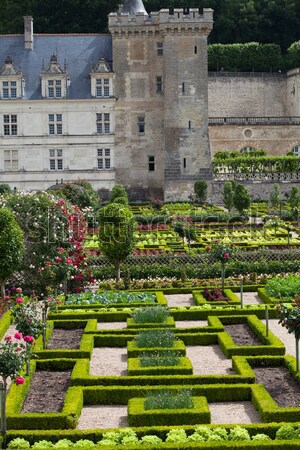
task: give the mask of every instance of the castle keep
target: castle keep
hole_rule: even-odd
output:
[[[153,196],[169,199],[187,199],[197,179],[211,179],[211,154],[223,149],[243,151],[248,148],[264,148],[271,154],[300,153],[300,74],[298,68],[286,74],[249,74],[207,73],[207,38],[213,26],[213,11],[205,8],[201,14],[197,9],[164,9],[148,14],[141,0],[129,0],[107,18],[111,35],[91,34],[66,34],[62,35],[34,34],[32,17],[24,17],[24,35],[0,35],[0,182],[21,189],[46,189],[55,184],[83,178],[91,182],[95,189],[108,191],[117,182],[124,185],[132,199],[142,199]]]

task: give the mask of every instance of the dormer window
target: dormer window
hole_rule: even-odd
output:
[[[110,80],[107,78],[96,78],[96,97],[109,97],[110,95]]]
[[[97,64],[92,68],[91,75],[91,96],[97,98],[107,98],[112,97],[113,93],[113,79],[114,75],[104,58],[100,58]]]
[[[66,64],[63,70],[58,61],[56,55],[52,55],[49,64],[47,68],[42,70],[41,79],[41,85],[42,97],[51,99],[66,98],[67,96],[67,91],[69,83],[69,79],[67,75]]]
[[[48,97],[51,98],[60,98],[62,97],[61,80],[48,80]]]
[[[22,76],[21,72],[16,69],[13,64],[11,57],[7,56],[4,66],[0,70],[0,97],[4,100],[22,98]]]

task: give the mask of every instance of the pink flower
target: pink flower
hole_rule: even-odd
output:
[[[67,258],[66,261],[67,264],[72,264],[72,259],[71,258]]]
[[[46,266],[50,266],[52,264],[48,261],[46,261],[45,264]]]
[[[63,251],[64,253],[64,248],[61,247],[57,250],[62,253]]]
[[[32,343],[34,341],[34,337],[29,335],[25,336],[23,337],[25,338],[23,338],[25,342]]]
[[[228,259],[229,258],[229,254],[227,253],[226,253],[223,255],[224,259]]]
[[[206,251],[210,251],[211,250],[211,246],[207,245],[209,246],[206,246]]]
[[[56,261],[59,262],[61,262],[62,258],[58,257],[56,257]]]
[[[24,301],[25,300],[21,297],[17,297],[19,298],[16,298],[16,303],[19,304],[23,303]]]
[[[15,381],[17,385],[21,385],[25,383],[25,379],[21,376],[18,376]]]
[[[17,293],[21,293],[22,292],[22,288],[18,287],[17,286],[16,291]]]
[[[22,339],[23,336],[22,333],[18,332],[16,332],[14,336],[15,339],[20,339],[18,340]]]
[[[12,337],[9,335],[8,334],[5,338],[6,341],[8,342],[12,342]]]
[[[16,346],[16,351],[20,352],[21,350],[22,352],[22,348],[18,346],[17,348]]]

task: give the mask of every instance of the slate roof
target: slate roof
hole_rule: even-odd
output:
[[[68,77],[70,81],[69,93],[68,98],[73,99],[81,99],[91,98],[90,81],[90,73],[101,57],[104,57],[109,64],[112,65],[112,39],[110,35],[88,34],[78,34],[44,35],[34,34],[33,41],[33,50],[24,49],[24,35],[0,35],[0,68],[2,68],[8,55],[12,58],[13,65],[22,72],[22,76],[25,81],[24,99],[41,99],[40,77],[43,67],[47,67],[53,54],[56,54],[58,62],[63,69],[66,63]]]

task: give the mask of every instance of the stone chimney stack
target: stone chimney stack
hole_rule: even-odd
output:
[[[33,48],[33,18],[30,16],[24,16],[24,48],[27,49],[32,50]]]

